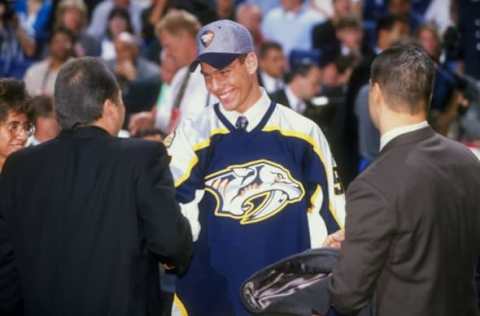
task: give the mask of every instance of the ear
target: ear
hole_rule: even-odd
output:
[[[382,91],[378,82],[376,82],[372,84],[369,94],[370,92],[372,95],[372,99],[375,103],[376,104],[383,104],[384,100],[384,97]]]
[[[253,52],[249,52],[251,53],[248,53],[245,59],[245,64],[247,68],[248,73],[251,75],[255,74],[257,70],[258,66],[258,60],[257,55]]]

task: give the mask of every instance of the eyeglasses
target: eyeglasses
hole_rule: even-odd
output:
[[[11,136],[15,136],[19,134],[21,132],[25,133],[28,137],[32,136],[34,132],[34,128],[33,124],[29,123],[23,123],[16,121],[12,121],[14,122],[9,122],[5,124],[6,128],[11,135]]]

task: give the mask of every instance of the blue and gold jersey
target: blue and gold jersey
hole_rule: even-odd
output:
[[[325,137],[316,124],[286,107],[272,103],[260,121],[251,131],[237,130],[221,112],[218,105],[208,108],[194,121],[184,121],[167,140],[172,158],[171,165],[179,202],[185,204],[194,200],[199,191],[204,193],[196,203],[182,208],[198,235],[192,264],[186,276],[179,280],[177,294],[184,305],[182,309],[189,315],[248,315],[241,305],[239,298],[239,289],[242,282],[257,270],[280,259],[309,248],[321,246],[326,236],[343,227],[345,214],[343,190],[336,172],[336,166]]]

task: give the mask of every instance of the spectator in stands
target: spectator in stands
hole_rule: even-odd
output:
[[[480,14],[479,16],[480,8],[480,2],[473,0],[458,1],[458,25],[460,33],[460,42],[459,44],[464,57],[465,73],[473,77],[480,82]]]
[[[308,62],[299,64],[293,67],[287,77],[287,83],[286,87],[271,94],[272,101],[282,104],[291,108],[300,114],[304,114],[307,109],[312,106],[311,99],[318,94],[320,87],[321,73],[319,68],[316,64]]]
[[[417,13],[412,7],[412,0],[388,0],[387,12],[391,15],[402,16],[408,19],[409,26],[411,31],[415,31],[417,27],[423,23],[423,19],[422,15]]]
[[[282,0],[281,5],[273,9],[265,15],[262,25],[262,30],[263,34],[266,39],[276,41],[281,44],[285,54],[288,58],[292,49],[307,50],[311,49],[311,32],[314,25],[320,23],[324,18],[322,15],[312,9],[308,3],[303,4],[303,0]]]
[[[131,33],[123,32],[116,36],[114,44],[115,50],[115,58],[106,61],[108,66],[116,76],[121,88],[125,104],[127,117],[134,112],[138,112],[136,101],[143,99],[145,95],[150,92],[145,89],[137,89],[137,87],[153,87],[157,88],[159,85],[159,79],[160,73],[158,65],[147,60],[139,55],[140,48],[137,40]],[[141,105],[150,108],[151,104]]]
[[[88,31],[89,34],[96,37],[99,41],[103,39],[107,30],[107,21],[109,21],[108,17],[111,15],[111,11],[116,8],[121,8],[127,11],[130,21],[131,19],[132,29],[128,31],[140,36],[141,32],[141,16],[142,8],[140,4],[136,1],[124,0],[104,0],[96,6],[92,16],[91,22]]]
[[[236,13],[235,17],[237,22],[245,26],[249,30],[252,35],[255,47],[258,48],[263,41],[263,36],[261,28],[262,18],[262,12],[259,5],[254,4],[249,2],[245,2],[238,5],[236,9]]]
[[[338,39],[337,45],[334,49],[334,55],[348,56],[347,55],[354,57],[356,62],[359,63],[361,62],[364,56],[369,56],[373,54],[373,52],[363,41],[363,32],[361,24],[357,17],[353,16],[348,16],[340,18],[335,27],[336,34],[336,38]]]
[[[335,26],[341,18],[348,16],[352,13],[351,7],[351,0],[332,0],[333,8],[333,13],[331,17],[326,21],[318,24],[313,27],[312,32],[312,47],[316,49],[321,49],[325,51],[334,51],[338,45],[338,39],[337,39]]]
[[[41,44],[47,40],[50,32],[50,22],[52,15],[53,4],[51,0],[18,0],[10,2],[15,3],[15,9],[20,21],[30,36],[35,39],[37,43]]]
[[[339,166],[340,175],[346,186],[350,183],[357,174],[359,161],[358,154],[358,123],[354,111],[354,106],[357,95],[362,86],[368,83],[370,72],[370,66],[373,58],[383,50],[392,46],[392,44],[406,38],[409,34],[409,26],[408,21],[405,17],[397,16],[385,16],[378,21],[376,31],[376,36],[377,40],[374,50],[374,54],[365,58],[359,65],[354,68],[348,86],[345,103],[338,108],[335,120],[336,134],[337,135],[336,146],[338,150],[337,158]]]
[[[172,79],[171,89],[172,89],[170,100],[155,113],[150,111],[139,113],[131,117],[129,128],[132,134],[135,134],[139,129],[156,127],[167,133],[171,131],[178,123],[180,119],[195,117],[206,106],[213,103],[216,100],[208,95],[203,77],[200,73],[199,67],[193,72],[189,72],[189,66],[196,59],[197,47],[195,36],[200,28],[200,24],[196,18],[188,12],[181,10],[172,10],[167,14],[157,26],[157,32],[159,39],[166,54],[172,57],[174,63],[179,68]]]
[[[170,8],[171,1],[165,0],[153,0],[148,7],[143,10],[141,16],[142,26],[142,30],[141,34],[144,42],[142,55],[148,59],[154,62],[160,62],[158,60],[161,48],[157,39],[155,35],[155,26],[168,11]]]
[[[259,84],[264,87],[268,94],[270,94],[284,87],[284,77],[286,69],[286,61],[281,45],[275,42],[266,41],[261,44],[259,50]]]
[[[20,80],[23,76],[25,71],[31,63],[31,58],[34,57],[36,50],[36,45],[35,41],[26,31],[20,22],[9,1],[0,1],[0,77],[14,77]]]
[[[227,19],[234,20],[235,18],[235,5],[233,0],[215,0],[215,2],[216,12],[219,19]]]
[[[45,59],[32,65],[27,71],[24,78],[25,84],[28,91],[32,96],[41,95],[48,95],[52,96],[54,92],[54,84],[60,68],[69,58],[73,56],[74,35],[67,29],[63,28],[58,28],[53,31],[48,42],[48,54]]]
[[[102,52],[101,57],[105,60],[111,59],[115,57],[115,50],[114,43],[115,37],[121,33],[126,32],[133,34],[133,29],[128,11],[122,8],[115,8],[110,11],[110,15],[108,17],[107,28],[105,36],[101,42]]]
[[[17,80],[2,78],[0,81],[0,175],[3,166],[8,156],[14,152],[24,147],[28,138],[31,134],[33,130],[32,119],[32,113],[29,107],[28,101],[29,97],[24,86],[23,82]],[[0,297],[5,300],[7,292],[13,290],[11,280],[7,280],[0,278]],[[7,272],[7,270],[2,271]]]
[[[328,91],[332,89],[340,88],[345,91],[354,67],[355,59],[353,56],[339,56],[333,55],[331,56],[325,56],[322,60],[320,65],[322,74],[321,94],[328,94]]]
[[[56,16],[56,27],[63,27],[67,29],[75,35],[75,40],[74,49],[76,57],[89,56],[101,56],[101,44],[97,39],[86,32],[86,28],[88,21],[87,9],[83,0],[62,0],[57,7]]]
[[[53,98],[50,96],[41,95],[33,97],[29,102],[31,110],[32,108],[34,119],[34,127],[35,125],[34,134],[28,139],[28,146],[33,146],[50,140],[54,138],[58,135],[60,131],[60,127],[57,120],[56,115],[54,108]]]

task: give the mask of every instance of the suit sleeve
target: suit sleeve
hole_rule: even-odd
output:
[[[9,231],[6,217],[8,212],[12,211],[10,205],[10,186],[7,185],[7,176],[8,168],[6,163],[3,176],[0,175],[0,315],[16,315],[21,309],[21,305],[22,301],[21,296],[21,286],[17,268],[15,262],[14,252],[12,242],[9,235]]]
[[[304,166],[304,173],[306,176],[306,181],[305,185],[309,202],[309,209],[308,216],[312,248],[321,247],[327,235],[333,233],[339,229],[343,228],[345,219],[345,197],[342,185],[338,175],[336,162],[330,150],[328,142],[318,126],[314,126],[310,134],[311,146],[307,155],[305,155]]]
[[[172,177],[168,165],[170,160],[163,146],[159,145],[146,165],[141,170],[137,183],[137,203],[146,244],[149,251],[158,257],[160,261],[174,265],[178,273],[182,273],[188,264],[192,253],[192,237],[189,223],[185,217],[181,214],[179,206],[175,198],[175,190],[173,184]]]
[[[389,209],[385,199],[376,188],[365,182],[356,180],[351,185],[347,194],[347,213],[345,229],[345,240],[342,245],[340,258],[334,270],[329,287],[332,305],[341,313],[349,314],[366,306],[373,296],[377,280],[380,275],[386,261],[394,230],[395,222],[393,211]]]

